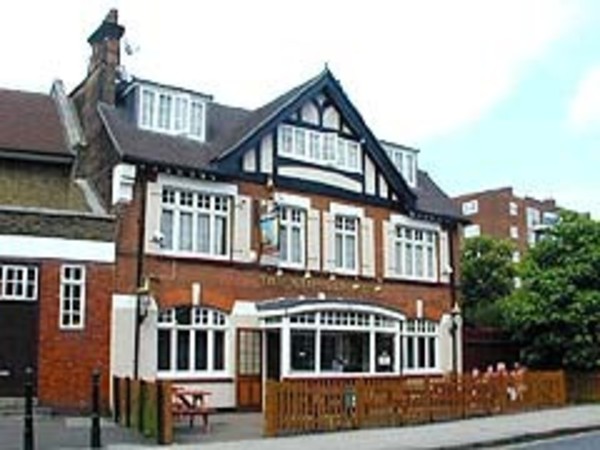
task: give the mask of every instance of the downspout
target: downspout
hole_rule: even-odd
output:
[[[449,246],[450,266],[452,269],[450,275],[451,303],[451,316],[452,324],[451,322],[452,344],[452,371],[454,377],[459,373],[458,366],[458,330],[457,317],[455,313],[457,306],[456,268],[455,262],[454,239],[456,229],[456,225],[454,224],[449,227],[449,239],[448,237]]]
[[[145,221],[147,205],[147,179],[144,172],[140,172],[141,200],[141,210],[138,216],[138,235],[136,257],[136,295],[134,349],[134,364],[133,379],[139,379],[139,373],[140,347],[141,331],[141,298],[143,294],[141,288],[143,284],[144,272],[144,249],[145,227]]]

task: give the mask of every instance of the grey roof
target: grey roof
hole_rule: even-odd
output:
[[[412,189],[415,194],[417,199],[416,206],[417,210],[423,212],[458,220],[466,220],[466,219],[455,204],[430,177],[427,172],[418,170],[417,179],[417,187]]]
[[[101,103],[98,107],[101,118],[116,148],[125,161],[150,163],[181,168],[217,170],[218,161],[237,149],[241,143],[260,131],[263,125],[269,122],[287,106],[294,102],[305,92],[330,73],[326,71],[292,89],[261,107],[252,111],[211,102],[207,103],[207,130],[206,143],[183,137],[164,134],[138,128],[120,109]],[[426,172],[418,172],[418,187],[410,190],[416,197],[416,208],[419,211],[456,220],[464,219],[447,195],[430,179]]]

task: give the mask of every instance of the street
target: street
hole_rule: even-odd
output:
[[[503,448],[513,450],[520,449],[543,450],[556,450],[560,449],[579,450],[593,450],[600,449],[600,432],[593,432],[581,434],[561,437],[538,442],[525,443]]]

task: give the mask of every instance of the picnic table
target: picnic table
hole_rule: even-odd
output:
[[[191,387],[173,386],[172,412],[174,417],[185,417],[189,418],[190,427],[194,426],[194,418],[198,416],[202,417],[203,423],[203,428],[205,432],[209,430],[209,416],[215,412],[215,409],[209,406],[207,398],[213,394],[208,391]]]

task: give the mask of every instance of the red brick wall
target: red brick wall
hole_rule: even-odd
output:
[[[382,220],[389,220],[390,211],[384,208],[354,204],[358,206],[364,206],[366,215],[375,219],[374,227],[376,240],[376,279],[338,276],[332,281],[324,274],[313,274],[311,279],[305,280],[302,272],[284,271],[283,277],[275,277],[273,271],[255,264],[240,264],[199,259],[181,259],[153,256],[146,256],[144,262],[144,274],[152,279],[151,285],[152,293],[163,306],[191,302],[191,283],[200,282],[202,286],[202,301],[206,304],[227,310],[231,309],[235,300],[260,300],[280,297],[315,296],[322,291],[329,297],[360,298],[396,307],[410,316],[414,316],[416,299],[422,299],[424,303],[424,315],[438,320],[442,313],[450,310],[452,303],[450,284],[383,281]],[[141,184],[137,183],[133,202],[121,210],[118,244],[117,292],[130,293],[135,291],[136,258],[139,217],[141,210]],[[255,199],[268,198],[269,193],[265,186],[243,182],[239,187],[241,194],[250,195]],[[312,207],[328,211],[330,202],[348,203],[343,201],[311,194]],[[253,248],[258,251],[258,228],[254,227]],[[455,262],[458,257],[458,239],[455,233],[454,238]]]
[[[59,325],[60,297],[60,273],[61,261],[43,261],[40,271],[39,311],[38,388],[38,397],[40,404],[63,410],[86,410],[90,407],[91,391],[91,376],[94,369],[101,370],[101,403],[104,409],[108,407],[109,391],[109,359],[111,302],[114,276],[112,264],[86,264],[86,290],[85,327],[81,330],[60,330]]]

